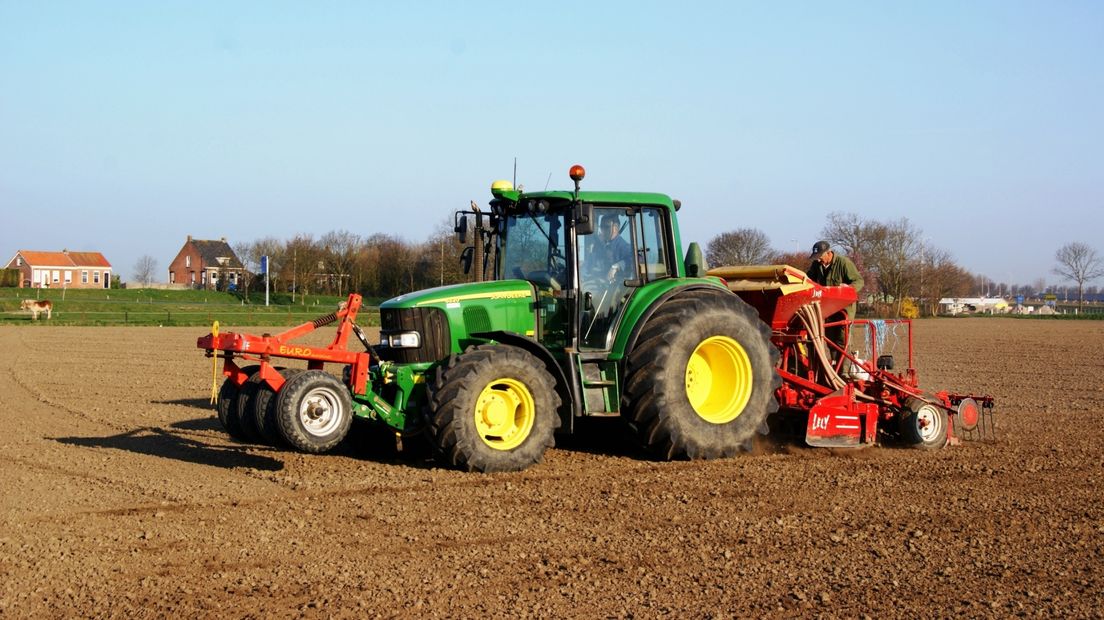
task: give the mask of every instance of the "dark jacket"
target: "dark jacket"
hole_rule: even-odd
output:
[[[861,292],[865,281],[852,261],[839,253],[834,253],[833,259],[828,266],[824,266],[820,261],[814,261],[808,270],[807,275],[815,282],[824,286],[851,285],[857,292]],[[849,317],[854,319],[857,304],[851,304],[846,310]]]

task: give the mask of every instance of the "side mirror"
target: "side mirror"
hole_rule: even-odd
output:
[[[588,235],[593,233],[595,228],[594,223],[594,208],[592,204],[578,204],[575,209],[574,222],[577,235]]]
[[[454,226],[454,230],[460,243],[465,244],[467,240],[467,232],[468,228],[467,219],[467,215],[461,215],[456,222]]]
[[[474,246],[467,246],[462,252],[460,258],[460,262],[463,268],[463,273],[466,274],[470,273],[471,268],[474,256]]]

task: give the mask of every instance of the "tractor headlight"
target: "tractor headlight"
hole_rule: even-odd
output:
[[[414,330],[409,332],[403,332],[395,334],[381,334],[381,346],[387,346],[393,348],[419,348],[421,345],[421,338],[419,333]]]

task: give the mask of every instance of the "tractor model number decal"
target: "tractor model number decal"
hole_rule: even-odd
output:
[[[294,356],[309,356],[313,355],[312,349],[305,347],[300,347],[281,345],[277,348],[277,353],[281,355]]]

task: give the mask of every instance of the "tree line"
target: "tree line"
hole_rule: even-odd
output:
[[[299,234],[287,240],[268,237],[233,245],[235,251],[248,273],[242,284],[245,292],[264,290],[264,276],[261,272],[261,257],[268,256],[270,291],[306,295],[310,294],[345,295],[353,291],[369,296],[387,298],[425,288],[468,281],[472,278],[463,272],[458,257],[463,249],[449,223],[443,223],[423,242],[409,242],[397,236],[381,233],[363,236],[345,230],[331,231],[317,238],[309,234]]]
[[[918,300],[920,314],[935,316],[940,298],[951,297],[1019,295],[1030,298],[1057,291],[1061,287],[1048,287],[1042,278],[1028,284],[996,282],[983,275],[972,273],[956,263],[951,253],[931,243],[922,230],[906,218],[886,221],[865,218],[852,213],[832,212],[819,235],[854,262],[865,279],[864,295],[880,314],[900,315],[906,299]],[[707,243],[706,260],[711,265],[789,264],[805,270],[810,264],[809,253],[804,251],[785,252],[774,249],[765,233],[755,228],[743,228],[719,234]],[[1094,249],[1084,243],[1070,243],[1056,251],[1054,273],[1076,284],[1076,298],[1083,303],[1085,294],[1094,295],[1098,293],[1097,287],[1084,285],[1104,275],[1104,265]]]
[[[414,243],[384,232],[363,236],[344,230],[332,231],[317,237],[303,233],[286,240],[270,237],[234,244],[233,248],[247,271],[239,286],[245,294],[265,289],[260,257],[269,256],[270,290],[275,293],[344,295],[354,291],[372,297],[387,298],[430,287],[472,281],[473,275],[464,273],[459,258],[465,244],[459,243],[449,217],[426,240]],[[853,260],[865,279],[864,297],[882,313],[900,314],[905,298],[918,300],[921,314],[935,315],[940,298],[1000,295],[1033,298],[1052,293],[1079,300],[1104,293],[1099,287],[1086,285],[1104,274],[1104,265],[1094,249],[1083,243],[1070,243],[1057,251],[1054,273],[1076,284],[1070,287],[1049,286],[1041,278],[1029,284],[998,282],[960,267],[949,252],[933,244],[921,229],[905,218],[887,221],[864,218],[853,213],[831,212],[819,236]],[[789,264],[804,269],[810,264],[808,251],[780,251],[773,248],[767,235],[756,228],[743,228],[719,234],[707,243],[705,255],[709,265]],[[156,261],[144,255],[135,267],[135,280],[148,284],[156,270]]]

